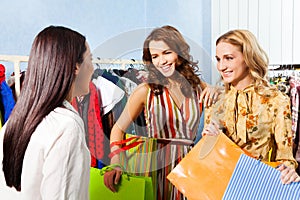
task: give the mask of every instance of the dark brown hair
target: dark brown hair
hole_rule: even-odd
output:
[[[154,29],[146,39],[143,46],[143,60],[149,72],[148,82],[151,89],[156,95],[161,94],[164,86],[168,83],[167,78],[160,73],[155,67],[152,62],[152,59],[149,48],[149,43],[152,41],[162,41],[166,43],[172,51],[173,50],[178,56],[178,62],[175,71],[179,72],[177,77],[182,84],[181,89],[184,95],[189,96],[191,95],[191,87],[196,91],[201,82],[198,76],[194,73],[198,71],[197,62],[193,62],[193,58],[190,54],[190,48],[179,31],[175,28],[171,26],[162,26],[164,27]]]
[[[62,104],[69,94],[75,78],[75,74],[76,64],[81,64],[83,61],[83,55],[86,50],[85,37],[77,32],[67,28],[59,26],[49,26],[40,32],[36,37],[32,46],[29,58],[28,67],[20,95],[7,123],[4,139],[3,150],[3,169],[7,186],[14,187],[19,191],[21,190],[21,178],[24,155],[29,142],[32,135],[39,123],[53,110],[57,107],[62,107]]]

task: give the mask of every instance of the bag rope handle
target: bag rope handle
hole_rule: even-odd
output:
[[[122,165],[118,164],[112,164],[107,166],[106,166],[101,169],[100,170],[100,174],[103,175],[107,172],[113,170],[118,167],[121,168],[122,171],[124,171],[124,167]]]
[[[133,140],[136,140],[141,137],[136,136],[133,136],[131,137],[123,140],[117,141],[115,141],[110,144],[110,147],[117,145],[120,145],[125,144]]]
[[[129,144],[127,144],[129,142],[133,140],[136,140],[140,138],[141,137],[133,136],[135,137],[131,137],[127,139],[118,141],[115,141],[110,144],[110,147],[117,145],[119,145],[126,144],[125,146],[120,147],[120,148],[115,150],[108,155],[109,158],[111,158],[116,155],[122,152],[126,151],[139,145],[145,142],[146,141],[134,141]]]
[[[106,166],[99,170],[101,176],[103,176],[106,172],[111,171],[118,167],[121,168],[122,172],[122,174],[126,175],[126,176],[129,181],[130,176],[131,176],[133,175],[125,171],[123,166],[120,164],[112,164],[107,166]]]

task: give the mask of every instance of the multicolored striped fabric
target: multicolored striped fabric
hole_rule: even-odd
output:
[[[174,141],[177,139],[185,139],[191,141],[195,138],[200,118],[201,112],[197,95],[194,94],[193,98],[185,98],[183,103],[179,108],[175,103],[167,88],[165,88],[162,94],[155,96],[153,92],[149,89],[145,112],[145,117],[147,125],[149,137],[157,138],[170,139]],[[160,200],[180,200],[185,198],[166,178],[171,171],[182,159],[192,147],[188,145],[175,145],[168,143],[158,143],[157,164],[158,169],[157,174],[158,174],[157,199]]]
[[[222,200],[239,200],[243,199],[252,200],[268,200],[272,199],[285,200],[300,200],[300,183],[293,183],[286,185],[282,184],[280,178],[280,172],[277,170],[257,160],[243,154],[242,154],[236,166]]]
[[[153,186],[157,186],[157,177],[156,173],[157,165],[156,167],[157,162],[157,158],[156,154],[157,150],[157,139],[153,138],[138,136],[126,133],[125,143],[123,143],[122,148],[124,151],[120,153],[120,162],[124,168],[127,173],[139,176],[152,177]],[[156,192],[156,188],[153,188],[153,192]],[[156,197],[156,193],[154,193],[154,197]]]

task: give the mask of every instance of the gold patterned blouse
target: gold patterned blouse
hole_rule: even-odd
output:
[[[293,143],[291,126],[292,128],[290,102],[289,97],[276,90],[274,95],[265,95],[263,96],[256,93],[253,84],[242,90],[236,90],[232,85],[226,94],[221,95],[219,101],[210,108],[205,110],[205,124],[208,124],[213,119],[220,123],[225,134],[233,141],[243,149],[249,152],[254,157],[263,161],[272,162],[277,161],[282,162],[287,166],[295,168],[297,167],[297,163],[293,156],[292,149]]]

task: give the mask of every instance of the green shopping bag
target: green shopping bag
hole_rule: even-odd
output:
[[[111,153],[108,157],[111,157],[116,154],[120,154],[120,163],[124,168],[125,171],[135,175],[140,176],[151,177],[153,186],[154,195],[154,199],[156,199],[157,175],[157,138],[152,138],[134,135],[126,133],[125,138],[122,140],[111,143],[111,146],[118,145],[120,148]]]
[[[103,200],[101,199],[110,200],[153,200],[154,198],[153,188],[152,181],[151,177],[138,176],[132,175],[123,171],[123,173],[119,183],[116,187],[118,192],[114,193],[107,188],[104,184],[103,176],[105,172],[112,169],[117,166],[111,165],[101,169],[93,168],[90,169],[90,181],[89,190],[90,200]]]

